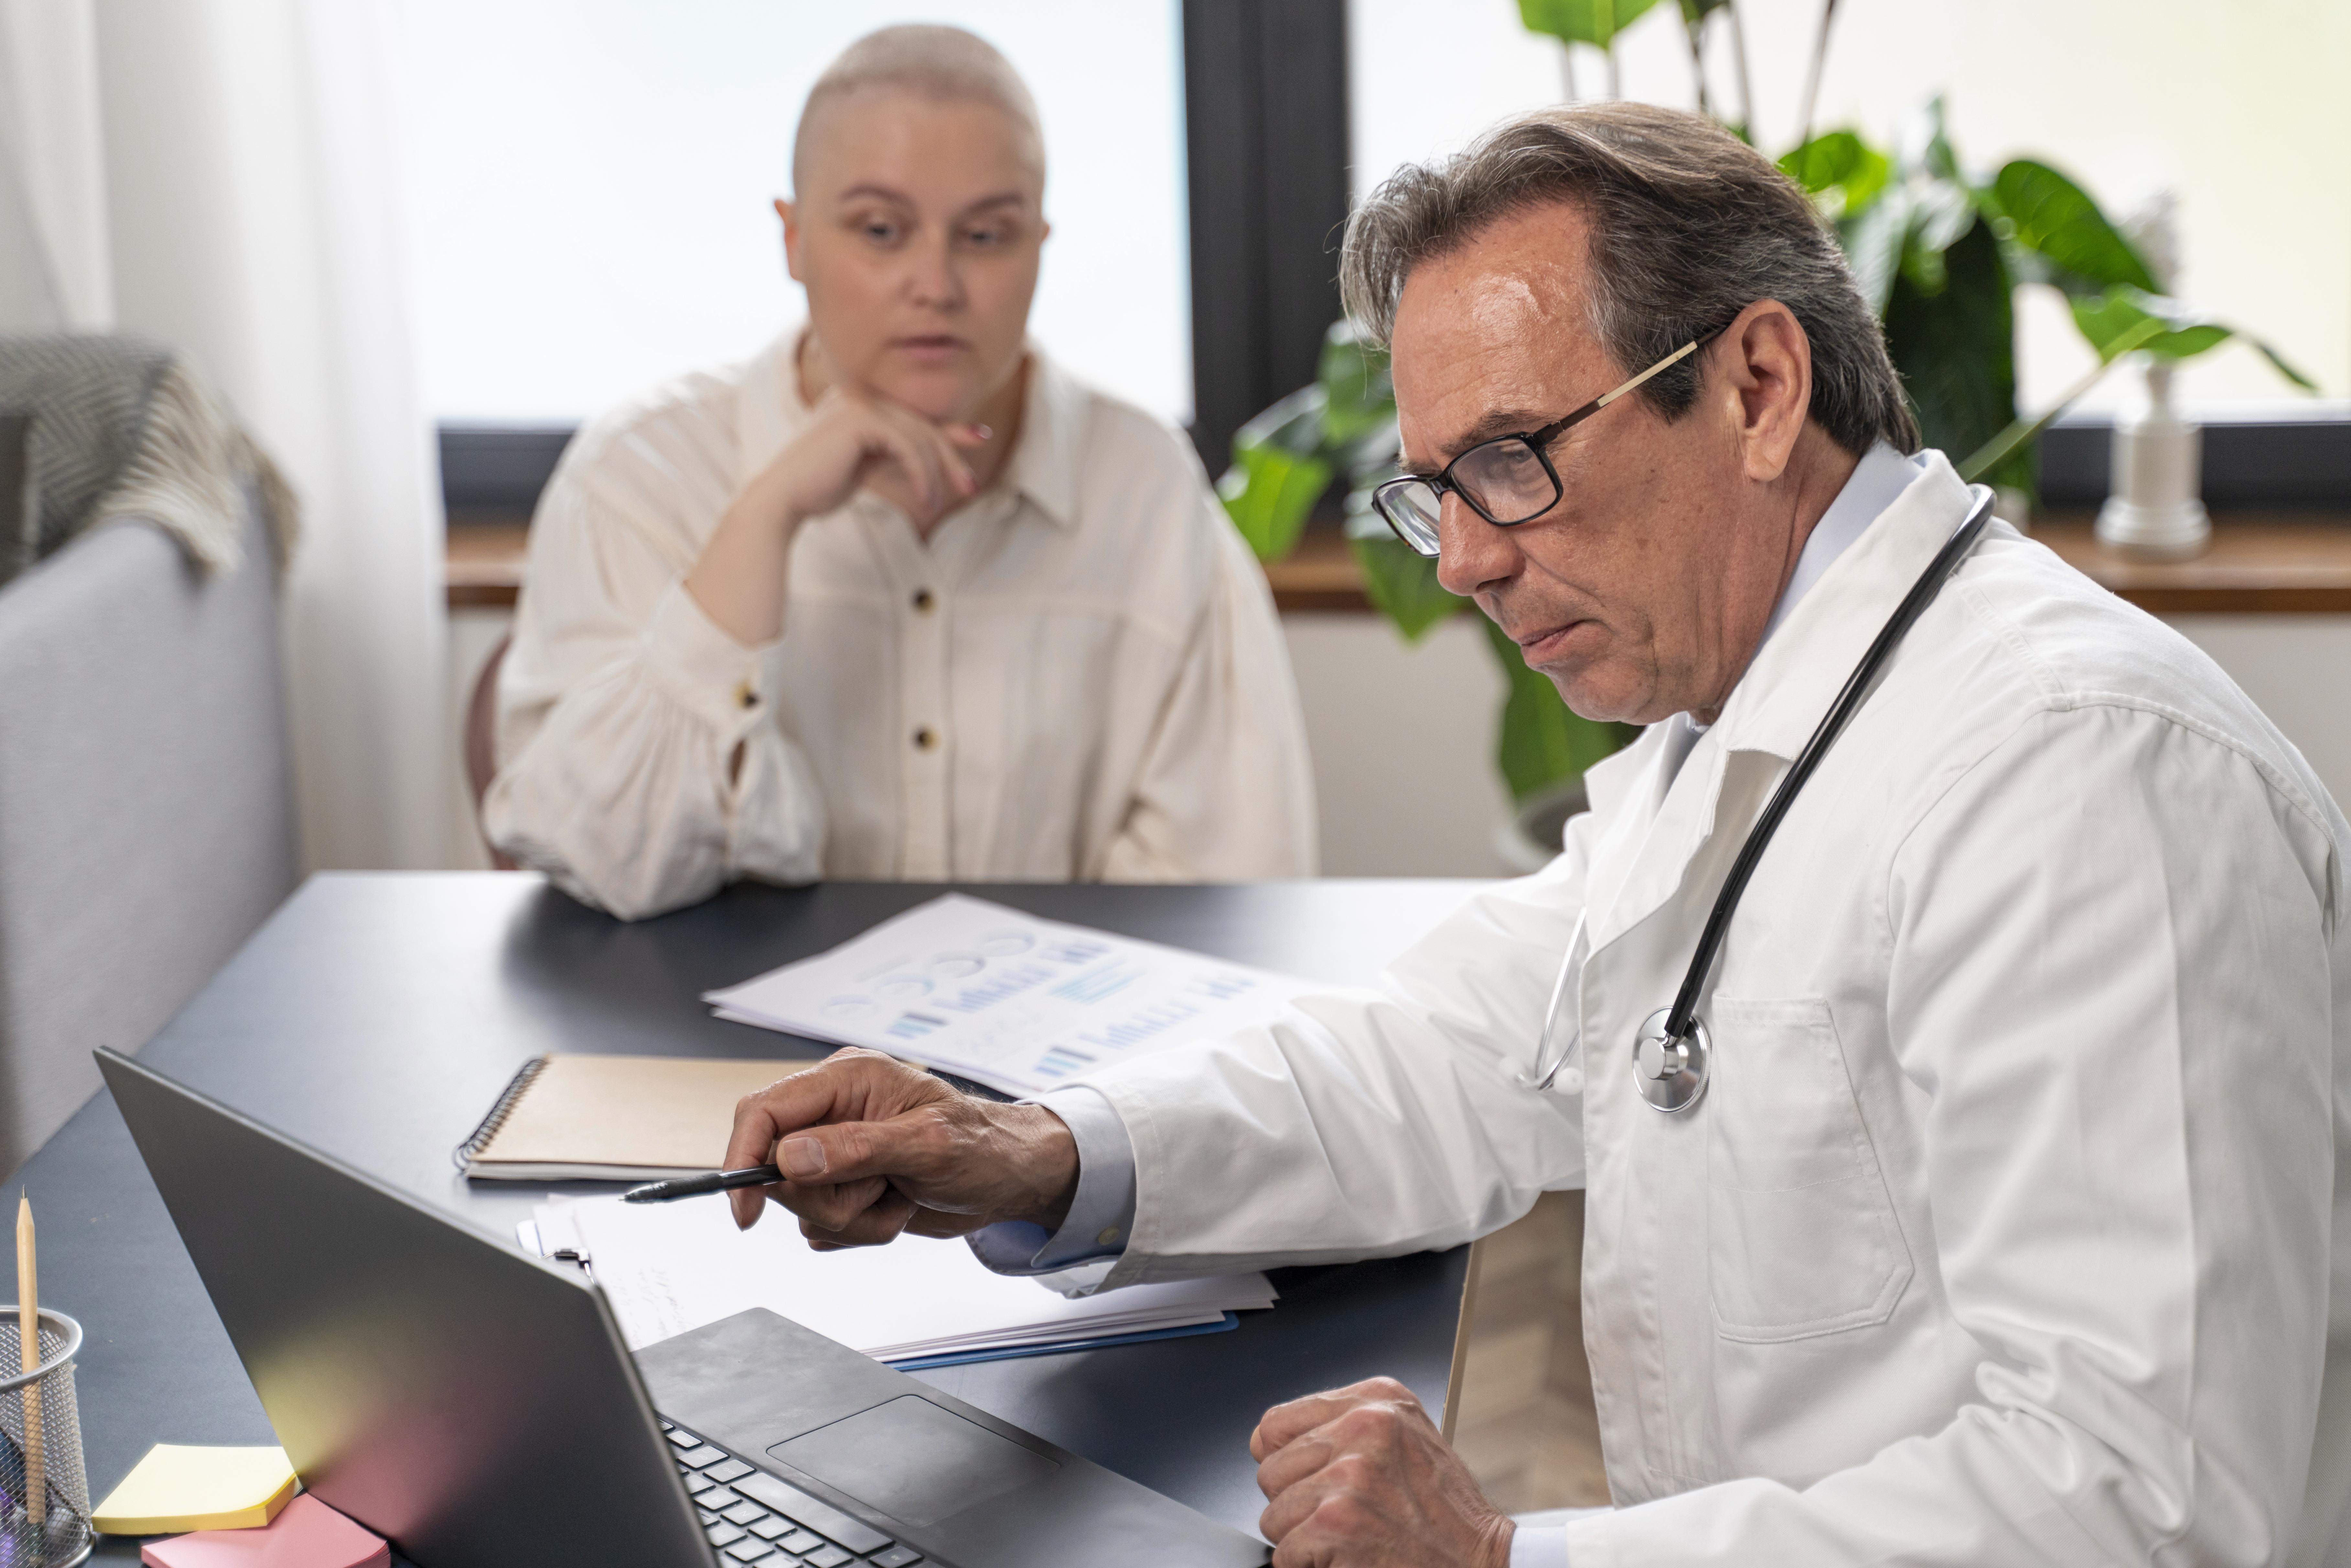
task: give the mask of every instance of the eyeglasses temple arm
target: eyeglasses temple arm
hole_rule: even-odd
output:
[[[1531,433],[1524,438],[1540,450],[1562,434],[1693,352],[1711,338],[1693,340],[1614,389],[1541,430]]]
[[[1594,409],[1606,406],[1622,396],[1636,389],[1649,380],[1697,350],[1701,341],[1694,340],[1613,390],[1602,395],[1593,405]]]

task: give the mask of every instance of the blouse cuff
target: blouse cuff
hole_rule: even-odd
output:
[[[681,580],[672,583],[658,599],[643,637],[648,664],[673,697],[691,712],[727,736],[737,739],[758,720],[765,699],[760,688],[760,653],[737,642],[707,616]]]

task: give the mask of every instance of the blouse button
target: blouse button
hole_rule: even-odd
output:
[[[911,602],[914,612],[926,613],[934,608],[935,601],[933,591],[926,588],[918,588],[912,595]]]
[[[747,709],[756,706],[758,699],[750,681],[747,679],[737,684],[735,694],[740,706]]]
[[[935,731],[929,727],[921,727],[914,730],[912,742],[918,750],[927,751],[934,749],[937,743],[937,737]]]

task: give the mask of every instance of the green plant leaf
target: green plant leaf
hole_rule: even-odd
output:
[[[2067,408],[2084,395],[2105,374],[2112,361],[2103,361],[2041,414],[2030,419],[2021,415],[1983,446],[1956,463],[1956,472],[1963,481],[1973,484],[1987,475],[2007,471],[2015,455],[2036,439]],[[2149,321],[2143,331],[2126,336],[2117,345],[2117,352],[2126,351],[2160,324]]]
[[[1914,207],[1911,243],[1915,247],[1938,255],[1947,251],[1980,221],[1974,192],[1959,182],[1936,175],[1914,179],[1910,185]]]
[[[1891,170],[1890,161],[1848,129],[1822,133],[1780,158],[1779,166],[1812,195],[1824,216],[1834,223],[1842,223],[1864,212],[1886,186]]]
[[[1906,271],[1896,277],[1884,315],[1888,350],[1902,375],[1927,444],[1953,455],[1977,453],[2016,419],[2011,287],[2000,246],[1989,224],[1975,221],[1941,256],[1944,286],[1932,295],[1920,289]],[[1986,476],[1989,483],[2032,487],[2032,452],[2021,446]]]
[[[1416,643],[1437,624],[1469,603],[1438,584],[1435,561],[1416,554],[1374,518],[1379,532],[1375,536],[1350,528],[1349,541],[1363,575],[1366,598],[1391,622],[1408,643]]]
[[[1808,192],[1815,194],[1832,188],[1862,186],[1873,193],[1884,184],[1891,164],[1883,152],[1870,147],[1852,130],[1837,130],[1822,133],[1782,156],[1777,165]],[[1848,204],[1856,209],[1865,203],[1853,199]]]
[[[1973,193],[1961,184],[1937,175],[1914,173],[1901,188],[1907,209],[1907,225],[1903,236],[1898,264],[1901,273],[1922,295],[1939,296],[1948,285],[1948,251],[1980,222]]]
[[[1989,202],[2012,226],[2013,238],[2021,245],[2047,257],[2059,271],[2052,279],[2071,293],[2122,286],[2158,293],[2157,284],[2144,260],[2080,186],[2048,164],[2020,158],[2005,164],[1997,173],[1988,193]]]
[[[1651,8],[1656,0],[1518,0],[1522,24],[1530,31],[1551,36],[1567,43],[1583,42],[1606,48],[1625,27]]]
[[[1929,298],[1942,295],[1948,284],[1948,267],[1945,253],[1947,247],[1925,243],[1915,222],[1911,231],[1905,238],[1898,265],[1901,276],[1920,295]]]
[[[2155,308],[2159,302],[2133,289],[2118,287],[2095,297],[2075,298],[2071,305],[2075,324],[2105,362],[2110,362],[2125,352],[2142,348],[2159,358],[2177,361],[2206,351],[2231,336],[2228,329],[2211,323],[2189,324]]]
[[[1938,94],[1909,117],[1899,136],[1894,162],[1905,178],[1917,175],[1964,183],[1957,155],[1948,137],[1944,99]]]
[[[2167,299],[2120,286],[2094,298],[2075,298],[2072,303],[2075,324],[2105,363],[2132,350],[2142,349],[2158,359],[2175,362],[2199,355],[2241,334],[2226,324],[2193,318]],[[2315,384],[2266,343],[2247,337],[2246,341],[2266,358],[2286,379],[2306,391],[2316,392]]]
[[[1217,486],[1228,516],[1259,560],[1270,561],[1285,558],[1295,546],[1314,505],[1329,486],[1334,475],[1331,465],[1315,455],[1301,455],[1270,441],[1244,446],[1237,438],[1234,464]]]
[[[1218,481],[1217,491],[1237,528],[1260,560],[1279,559],[1292,549],[1313,507],[1332,481],[1334,467],[1323,443],[1326,393],[1319,383],[1297,391],[1261,412],[1236,431],[1232,444],[1233,465]]]
[[[1635,727],[1584,719],[1569,709],[1548,676],[1526,665],[1521,651],[1488,617],[1479,617],[1508,683],[1497,747],[1497,764],[1515,801],[1523,800],[1552,785],[1581,776],[1586,768],[1626,745],[1638,732]]]
[[[1272,445],[1301,457],[1318,455],[1322,448],[1326,394],[1320,382],[1301,388],[1267,407],[1238,429],[1232,441],[1236,455],[1243,449]]]
[[[1327,332],[1316,382],[1324,395],[1321,434],[1322,455],[1358,482],[1384,475],[1393,469],[1397,445],[1394,393],[1386,352],[1364,342],[1343,319]]]
[[[1856,215],[1838,225],[1837,232],[1860,289],[1874,314],[1884,317],[1908,246],[1914,207],[1913,196],[1906,186],[1892,187]]]
[[[2318,384],[2310,377],[2283,358],[2273,346],[2264,340],[2247,336],[2245,340],[2258,352],[2264,357],[2282,376],[2304,391],[2314,394],[2320,391]]]
[[[1707,16],[1715,11],[1727,8],[1731,0],[1679,0],[1686,25],[1695,27],[1702,24]]]

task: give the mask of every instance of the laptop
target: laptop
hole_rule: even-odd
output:
[[[656,1568],[1087,1568],[1125,1563],[1254,1568],[1269,1561],[1267,1544],[770,1312],[755,1309],[629,1354],[601,1291],[573,1269],[529,1257],[111,1051],[97,1052],[102,1073],[279,1438],[309,1490],[390,1542],[419,1568],[577,1568],[581,1563]]]

